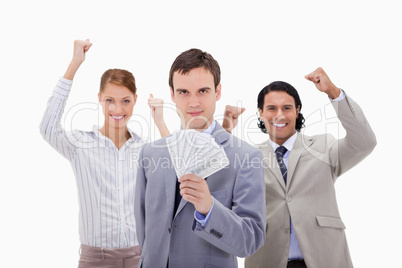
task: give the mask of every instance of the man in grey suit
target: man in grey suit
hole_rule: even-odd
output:
[[[323,69],[319,68],[305,77],[314,83],[318,90],[327,94],[347,134],[343,139],[338,140],[327,134],[309,137],[300,133],[304,120],[301,110],[302,106],[298,93],[290,84],[279,81],[272,83],[259,92],[258,107],[260,118],[259,126],[264,132],[269,134],[269,139],[258,146],[267,161],[265,172],[266,194],[266,214],[267,234],[264,246],[245,261],[246,267],[253,268],[283,268],[288,267],[331,268],[344,268],[353,267],[347,244],[344,230],[345,226],[341,219],[337,204],[334,185],[337,178],[368,156],[376,145],[376,138],[361,109],[348,95],[333,84]],[[231,106],[226,109],[226,118],[238,118],[241,110]],[[233,128],[228,120],[222,125],[229,131]]]
[[[135,204],[136,227],[139,243],[142,249],[142,254],[139,267],[156,268],[237,267],[237,256],[242,257],[250,256],[263,245],[265,238],[265,195],[264,172],[261,152],[226,132],[213,118],[216,102],[221,98],[220,69],[218,63],[210,54],[197,49],[191,49],[178,56],[171,67],[169,81],[171,96],[181,120],[182,129],[193,129],[212,135],[219,146],[223,147],[230,163],[227,167],[209,176],[205,180],[193,174],[187,174],[177,179],[164,138],[144,146],[139,158],[139,168],[136,185]]]

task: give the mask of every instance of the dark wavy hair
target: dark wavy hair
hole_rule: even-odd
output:
[[[271,83],[262,89],[259,94],[257,100],[257,107],[261,110],[263,110],[264,105],[264,101],[265,95],[272,91],[283,91],[293,97],[295,101],[295,104],[296,110],[299,106],[299,110],[298,117],[296,120],[295,130],[300,131],[303,126],[304,128],[304,124],[305,120],[301,112],[302,104],[299,96],[297,91],[293,86],[288,83],[281,81],[276,81]],[[267,133],[267,130],[263,121],[259,118],[258,117],[258,122],[257,124],[259,128],[260,128],[262,132]]]

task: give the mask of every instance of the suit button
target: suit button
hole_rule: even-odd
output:
[[[287,202],[291,202],[292,200],[292,199],[289,195],[286,199]]]
[[[168,228],[168,232],[171,233],[171,228]]]
[[[290,232],[290,228],[288,227],[284,227],[283,229],[285,233],[289,233]]]

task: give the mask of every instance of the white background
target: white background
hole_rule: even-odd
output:
[[[143,129],[133,121],[130,126],[136,131],[159,139],[158,134],[143,122],[151,122],[146,101],[150,92],[166,101],[165,117],[171,131],[179,127],[178,117],[171,108],[168,81],[169,68],[176,56],[193,46],[209,52],[219,61],[222,71],[222,98],[217,104],[218,122],[226,104],[241,105],[247,108],[235,135],[253,143],[261,141],[267,137],[255,130],[256,96],[265,85],[275,80],[288,81],[299,91],[303,104],[302,111],[307,119],[307,134],[316,134],[328,131],[340,137],[344,134],[331,117],[323,113],[329,103],[328,98],[305,79],[304,75],[321,65],[336,85],[342,88],[361,105],[377,136],[378,146],[368,158],[340,178],[336,185],[339,208],[345,224],[350,250],[355,267],[392,267],[400,257],[402,236],[400,230],[401,211],[399,162],[401,113],[401,10],[395,1],[315,1],[246,1],[168,1],[3,1],[0,6],[1,46],[1,130],[2,153],[0,194],[2,261],[8,263],[5,267],[76,267],[78,262],[78,208],[76,186],[70,165],[41,138],[38,128],[44,109],[58,78],[64,74],[72,54],[73,40],[90,38],[93,45],[76,77],[66,109],[66,128],[90,129],[92,125],[102,121],[97,104],[97,94],[101,75],[107,68],[126,68],[135,74],[139,98],[134,111]]]

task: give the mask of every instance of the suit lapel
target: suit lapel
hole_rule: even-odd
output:
[[[284,191],[286,192],[286,187],[282,174],[280,170],[279,165],[274,152],[270,143],[268,139],[267,141],[259,145],[259,149],[262,151],[265,164],[268,168],[267,169],[270,174],[276,179]]]
[[[168,215],[168,219],[172,219],[173,217],[174,207],[175,203],[176,183],[177,179],[176,175],[175,170],[171,161],[170,155],[168,152],[167,146],[165,152],[165,154],[169,161],[170,168],[164,169],[164,177],[166,196],[167,211]]]
[[[297,138],[293,147],[289,155],[288,166],[287,181],[288,187],[291,183],[291,181],[297,164],[302,154],[306,149],[306,148],[310,147],[312,143],[312,139],[309,137],[305,137],[300,133],[298,133]]]
[[[222,145],[228,140],[229,136],[229,135],[225,129],[218,123],[217,122],[215,128],[212,134],[212,135],[217,143],[217,144]],[[167,193],[168,200],[166,201],[171,202],[167,204],[172,204],[171,208],[172,214],[173,212],[174,207],[175,189],[175,183],[172,183],[173,186],[169,186],[169,187],[173,187],[173,193],[171,188],[168,193],[168,189],[166,189]],[[188,202],[182,198],[176,212],[175,217],[177,216]],[[174,174],[175,180],[176,178],[176,174]],[[170,209],[170,205],[168,205],[169,210]],[[173,196],[173,198],[169,198],[171,196]],[[205,180],[208,179],[207,177]],[[170,192],[170,196],[169,195]]]
[[[229,138],[230,134],[218,123],[217,122],[214,131],[212,132],[212,136],[219,145],[223,145]]]
[[[188,202],[189,201],[187,201],[182,198],[181,199],[181,200],[177,209],[175,216],[176,217],[181,211]],[[172,207],[172,213],[173,211],[173,206]],[[173,201],[173,205],[174,205],[174,199]]]

